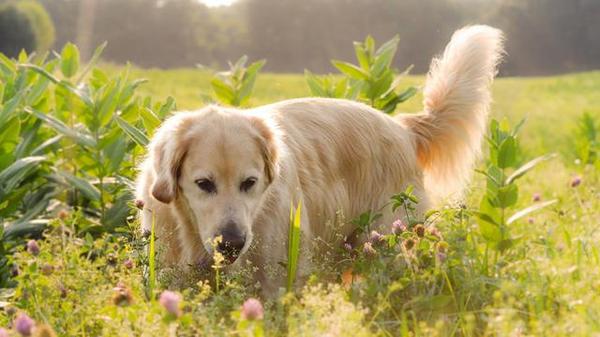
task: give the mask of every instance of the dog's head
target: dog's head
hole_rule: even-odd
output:
[[[266,191],[277,175],[277,149],[274,130],[262,117],[248,114],[242,111],[217,107],[208,107],[198,112],[177,114],[165,122],[155,135],[150,145],[150,150],[155,172],[155,180],[151,190],[153,197],[163,203],[182,202],[186,207],[206,250],[212,254],[214,240],[220,236],[222,241],[216,245],[216,249],[222,253],[228,262],[233,262],[249,248],[253,237],[253,221],[261,205]]]

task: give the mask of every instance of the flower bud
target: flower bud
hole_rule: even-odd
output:
[[[133,260],[129,259],[126,259],[123,263],[124,267],[128,269],[132,269],[134,267],[134,263]]]
[[[18,333],[23,336],[31,336],[33,328],[34,328],[35,324],[34,320],[24,313],[19,313],[15,319],[13,323],[13,326]]]
[[[381,234],[374,230],[372,231],[371,231],[369,239],[372,244],[378,244],[384,241],[385,239],[385,237]]]
[[[575,176],[571,181],[571,182],[570,186],[574,188],[575,187],[579,186],[581,184],[582,180],[580,176]]]
[[[27,242],[27,251],[33,255],[36,256],[40,253],[40,248],[38,244],[35,240],[32,239]]]
[[[532,197],[532,201],[534,202],[538,202],[541,201],[541,194],[539,193],[534,193]]]
[[[179,306],[181,299],[180,295],[172,291],[165,290],[161,294],[159,298],[159,302],[165,309],[168,312],[176,317],[180,317],[181,313]]]
[[[392,223],[392,232],[396,235],[398,235],[407,230],[407,226],[401,221],[403,220],[398,219]]]
[[[145,204],[143,200],[139,199],[136,199],[134,203],[136,208],[140,209],[141,210],[143,209]]]
[[[413,230],[417,235],[417,236],[421,238],[425,236],[425,228],[423,224],[417,224],[413,229]]]
[[[260,301],[254,298],[250,298],[243,303],[241,310],[241,315],[243,319],[250,320],[259,320],[263,319],[264,315],[264,310],[262,305]]]
[[[365,242],[363,246],[363,253],[367,256],[373,256],[377,254],[377,251],[373,247],[371,242]]]

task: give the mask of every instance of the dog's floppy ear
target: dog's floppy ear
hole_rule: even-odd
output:
[[[278,174],[278,150],[276,138],[276,133],[274,127],[269,125],[263,118],[256,116],[251,116],[250,121],[252,125],[257,131],[259,136],[257,140],[265,166],[265,175],[269,184],[273,181]]]
[[[186,142],[182,140],[182,131],[177,120],[169,120],[157,131],[150,144],[149,149],[152,158],[155,174],[155,178],[151,192],[153,197],[159,201],[165,203],[169,203],[174,200],[177,194],[178,186],[178,181],[181,165],[187,151],[187,146]],[[175,116],[170,119],[175,119]]]

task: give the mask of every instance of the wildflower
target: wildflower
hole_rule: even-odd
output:
[[[126,259],[123,263],[124,267],[128,269],[132,269],[134,267],[134,263],[133,260],[129,259]]]
[[[107,255],[107,263],[111,266],[115,266],[117,262],[117,258],[115,254],[114,253],[110,253],[108,254]]]
[[[159,298],[159,302],[168,312],[178,318],[182,314],[179,308],[179,304],[181,300],[181,296],[174,292],[166,290],[162,292]]]
[[[363,246],[363,253],[368,256],[373,256],[377,254],[377,252],[373,247],[371,242],[365,242]]]
[[[145,204],[143,200],[139,199],[136,199],[134,203],[136,208],[140,209],[141,210],[143,209]]]
[[[539,193],[534,193],[532,197],[533,202],[537,202],[541,201],[541,194]]]
[[[42,264],[41,270],[42,274],[46,275],[50,275],[54,271],[54,267],[52,265],[48,264],[44,264],[43,266]]]
[[[351,244],[347,242],[345,243],[344,244],[344,249],[349,252],[352,252],[353,249]]]
[[[9,334],[7,330],[3,328],[0,328],[0,337],[9,337]]]
[[[441,234],[437,228],[436,227],[432,227],[428,229],[428,233],[433,236],[439,239],[441,239]]]
[[[241,315],[243,319],[250,320],[259,320],[263,319],[264,313],[263,307],[260,301],[254,298],[250,298],[243,303],[241,310]]]
[[[406,239],[403,243],[403,245],[406,250],[410,250],[414,247],[416,243],[414,239],[408,238],[410,239]]]
[[[34,320],[31,318],[25,313],[19,313],[15,319],[13,323],[13,326],[18,333],[23,336],[31,336],[32,331],[35,324]]]
[[[528,219],[528,223],[531,224],[535,223],[534,222],[534,218],[530,217]]]
[[[114,289],[113,287],[114,293],[112,299],[113,303],[118,306],[125,306],[129,305],[133,302],[133,298],[131,292],[131,291],[126,285],[121,282],[120,281]]]
[[[441,252],[437,252],[436,255],[437,259],[441,262],[444,262],[446,260],[447,256],[445,253]]]
[[[398,219],[392,223],[392,232],[396,235],[398,235],[407,230],[407,226],[401,221],[403,220]]]
[[[34,337],[56,337],[56,333],[54,331],[49,325],[43,324],[38,326],[37,326],[34,331]]]
[[[33,255],[36,256],[40,253],[40,248],[36,241],[32,239],[28,241],[26,247],[27,247],[27,251]]]
[[[580,185],[582,181],[581,177],[579,176],[575,176],[571,181],[571,187],[576,187]]]
[[[421,237],[421,238],[425,236],[425,228],[423,224],[417,224],[413,229],[413,230],[417,235],[417,236]]]
[[[62,209],[64,210],[60,210],[57,215],[59,219],[64,220],[68,218],[69,213],[66,210]]]
[[[380,243],[385,240],[385,237],[381,234],[374,230],[370,232],[370,239],[369,239],[372,244],[376,244]]]

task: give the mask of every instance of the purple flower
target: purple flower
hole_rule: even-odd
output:
[[[241,315],[243,319],[250,320],[259,320],[263,319],[264,315],[264,310],[262,305],[260,301],[254,298],[250,298],[243,303],[241,310]]]
[[[376,244],[380,243],[385,240],[385,237],[381,234],[374,230],[370,232],[370,237],[369,239],[372,244]]]
[[[136,199],[134,203],[136,208],[140,209],[141,210],[143,209],[145,204],[143,200],[139,199]]]
[[[437,252],[436,255],[437,259],[441,262],[444,262],[446,260],[447,256],[445,253],[441,252]]]
[[[128,269],[132,269],[134,267],[134,263],[133,260],[129,259],[126,259],[123,263],[124,267]]]
[[[40,249],[39,246],[36,241],[32,239],[28,241],[26,247],[27,247],[27,251],[33,255],[36,256],[40,253]]]
[[[537,202],[541,201],[541,194],[539,193],[534,193],[532,197],[533,202]]]
[[[401,221],[403,220],[398,219],[392,223],[392,232],[397,235],[398,235],[407,230],[407,226]]]
[[[580,185],[582,181],[582,178],[579,176],[575,176],[571,181],[571,187],[576,187]]]
[[[345,243],[344,244],[344,249],[349,252],[352,252],[353,249],[351,244],[347,242]]]
[[[181,300],[181,296],[174,292],[166,290],[162,292],[159,299],[159,303],[171,314],[177,317],[179,317],[181,313],[179,306]]]
[[[363,253],[368,256],[373,256],[377,254],[377,252],[373,247],[371,242],[365,242],[363,246]]]
[[[15,319],[13,323],[13,326],[18,333],[23,336],[31,336],[32,331],[35,324],[34,320],[24,313],[19,313]]]

